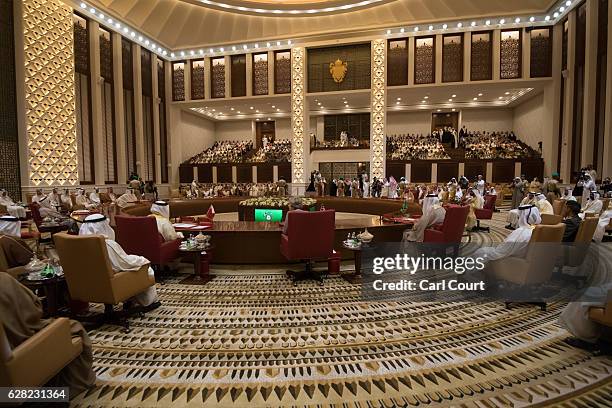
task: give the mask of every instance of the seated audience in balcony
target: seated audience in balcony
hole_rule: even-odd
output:
[[[387,137],[387,158],[393,160],[435,159],[449,159],[450,157],[445,151],[440,139],[432,135],[403,134],[405,135],[393,135]]]
[[[466,158],[485,159],[519,158],[536,157],[540,155],[533,149],[524,143],[518,140],[516,136],[513,132],[496,132],[479,131],[475,132],[468,132],[462,139],[460,145],[466,150],[465,155]]]
[[[261,139],[263,146],[255,152],[255,154],[245,161],[252,163],[279,162],[289,162],[291,157],[291,140],[288,139],[272,141],[266,141],[265,145]]]
[[[192,157],[189,161],[190,164],[219,163],[235,163],[243,161],[243,156],[253,148],[253,145],[251,141],[218,141],[213,144],[213,146],[198,154]]]

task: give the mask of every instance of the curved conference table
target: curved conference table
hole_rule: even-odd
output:
[[[215,248],[213,256],[213,263],[226,264],[269,264],[288,263],[279,251],[282,224],[271,222],[237,221],[215,221],[213,227],[201,232],[211,235]],[[382,215],[395,212],[401,209],[403,202],[399,200],[367,198],[369,199],[326,197],[317,197],[317,206],[324,205],[326,209],[333,209],[338,213],[349,213],[360,214],[357,218],[343,217],[336,220],[335,241],[335,249],[340,252],[342,259],[352,259],[353,253],[342,248],[342,242],[350,232],[361,233],[366,227],[374,236],[374,242],[400,242],[403,232],[409,227],[406,225],[386,222],[382,221]],[[214,206],[216,213],[235,213],[239,211],[239,202],[249,197],[226,197],[220,198],[170,201],[170,218],[201,216],[206,213],[210,205]],[[125,215],[144,216],[150,214],[150,205],[138,204],[122,211]],[[421,214],[420,206],[411,204],[408,209],[408,213],[416,215]],[[372,217],[363,217],[364,213]]]

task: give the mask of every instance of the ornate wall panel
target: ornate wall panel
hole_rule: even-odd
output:
[[[93,131],[92,109],[90,59],[89,48],[89,26],[87,20],[79,15],[73,14],[74,40],[75,82],[75,108],[76,130],[77,156],[79,180],[81,184],[94,184],[95,176]]]
[[[235,55],[231,56],[231,91],[232,97],[237,97],[246,96],[246,55],[242,54],[243,55]]]
[[[521,77],[521,61],[522,57],[521,36],[521,31],[517,30],[513,30],[509,31],[501,31],[500,54],[500,79],[513,79]]]
[[[387,83],[389,86],[408,85],[408,40],[404,39],[398,40],[389,40],[388,44],[387,61]]]
[[[463,81],[463,34],[459,35],[447,35],[443,37],[443,49],[442,54],[443,56],[442,77],[443,82],[456,82]]]
[[[305,151],[304,139],[305,133],[306,106],[305,95],[305,71],[306,67],[305,54],[305,49],[301,47],[292,48],[291,55],[291,115],[292,137],[292,183],[305,183],[304,167]]]
[[[355,44],[343,46],[319,48],[313,48],[308,50],[308,92],[321,92],[338,91],[360,89],[368,89],[371,84],[371,43]],[[330,72],[330,63],[335,63],[338,59],[342,63],[346,63],[346,72],[341,82],[336,82]]]
[[[169,181],[168,156],[168,139],[166,115],[165,70],[165,61],[157,57],[158,96],[160,101],[159,108],[159,124],[160,146],[160,156],[161,178],[161,183],[166,183]]]
[[[185,62],[175,62],[172,66],[172,85],[173,101],[185,101],[185,80],[184,76]]]
[[[275,57],[275,93],[278,94],[291,93],[291,51],[278,51],[274,53]]]
[[[370,162],[371,180],[374,177],[381,178],[384,176],[385,168],[385,139],[386,117],[386,60],[386,40],[372,40],[372,59],[371,104],[372,108],[371,113],[371,121]]]
[[[263,53],[261,54],[253,54],[253,95],[268,95],[268,53]]]
[[[547,77],[552,75],[552,30],[548,28],[542,29],[535,29],[530,32],[531,39],[530,58],[530,77]]]
[[[133,79],[133,64],[132,43],[126,39],[122,39],[122,66],[123,88],[124,124],[124,131],[126,147],[127,166],[127,179],[131,174],[136,172],[136,145],[135,136],[134,105],[133,92],[134,88]]]
[[[205,99],[205,60],[193,60],[190,62],[191,68],[191,99]]]
[[[100,71],[103,79],[102,90],[102,129],[104,145],[104,179],[106,183],[117,183],[117,178],[116,171],[117,163],[115,127],[113,76],[113,64],[112,41],[111,33],[103,28],[99,28],[100,52]]]
[[[483,33],[472,33],[471,40],[471,81],[488,80],[492,80],[492,49],[491,32],[485,32]]]
[[[211,98],[225,98],[225,57],[211,59]]]
[[[142,90],[142,110],[143,124],[144,150],[144,156],[142,166],[142,174],[140,174],[143,180],[155,180],[156,174],[155,170],[156,166],[155,143],[154,137],[153,120],[153,79],[152,60],[153,54],[149,51],[143,48],[141,51],[141,68]]]
[[[415,84],[427,84],[435,82],[435,37],[423,37],[415,39],[415,79],[414,77]]]
[[[23,0],[23,13],[25,81],[26,122],[29,156],[29,180],[34,186],[75,185],[79,182],[78,174],[77,151],[75,128],[75,99],[72,9],[58,0]]]
[[[15,59],[14,28],[12,0],[0,0],[0,47],[6,59],[0,70],[0,158],[0,173],[1,187],[7,190],[8,194],[16,201],[21,198],[21,188],[19,154],[19,139],[17,125],[17,102],[15,78]]]

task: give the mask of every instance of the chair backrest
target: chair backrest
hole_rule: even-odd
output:
[[[490,210],[495,211],[495,208],[497,196],[495,195],[485,195],[484,200],[483,209],[487,209]]]
[[[602,214],[608,209],[610,202],[611,199],[609,198],[604,198],[606,199],[602,199],[602,210],[601,212]]]
[[[290,253],[293,259],[328,259],[334,248],[335,226],[335,210],[313,211],[311,212],[303,211],[291,211],[287,213],[286,219]]]
[[[525,275],[525,280],[524,284],[534,284],[546,282],[550,280],[557,261],[557,257],[553,256],[554,252],[553,244],[561,243],[565,229],[565,224],[561,223],[553,225],[536,225],[532,233],[529,243],[526,259],[529,265],[529,269]]]
[[[115,217],[116,229],[116,240],[126,253],[136,255],[142,256],[152,261],[158,258],[159,251],[163,242],[163,239],[158,230],[157,223],[154,217],[146,216],[130,216],[118,215]]]
[[[2,245],[0,245],[0,271],[8,271],[9,268],[8,261],[4,252]],[[0,239],[2,239],[2,235],[0,235]]]
[[[111,266],[104,237],[99,235],[76,236],[63,233],[54,234],[54,240],[67,283],[71,299],[80,301],[106,303],[107,299],[112,298],[112,288],[111,279],[114,273]]]
[[[446,206],[446,213],[442,228],[445,242],[453,243],[457,243],[461,242],[461,239],[465,230],[465,225],[469,211],[470,206],[451,205]]]
[[[580,224],[578,231],[575,238],[574,242],[588,243],[592,241],[595,232],[600,218],[590,217],[586,217]]]
[[[562,216],[563,214],[563,209],[565,205],[565,200],[555,199],[552,204],[553,208],[553,212],[555,216],[556,215]]]
[[[562,222],[564,218],[560,215],[550,214],[541,214],[541,225],[554,225]]]
[[[32,218],[37,226],[41,225],[43,221],[39,211],[40,207],[41,206],[37,203],[33,202],[28,205],[31,211],[31,214]]]

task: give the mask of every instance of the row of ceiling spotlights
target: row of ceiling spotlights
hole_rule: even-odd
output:
[[[99,11],[83,2],[80,5],[81,9],[87,11],[113,29],[127,37],[137,40],[148,48],[162,56],[168,56],[168,51],[151,41],[143,35],[116,21],[109,17],[105,16],[103,12]],[[264,48],[258,42],[250,46],[245,44],[240,47],[234,45],[230,47],[219,47],[216,52],[213,47],[208,50],[209,55],[225,53],[227,51],[237,52],[240,48],[245,51],[251,49],[255,50]],[[207,55],[204,49],[197,50],[185,50],[174,52],[170,52],[170,58],[187,57],[199,55]],[[567,0],[551,15],[546,15],[542,21],[549,22],[552,18],[556,19],[572,5],[572,0]],[[286,45],[291,46],[292,40],[283,41],[266,42],[266,48],[279,47]],[[496,23],[490,19],[484,21],[484,26],[490,26],[494,24],[501,26],[505,25],[508,21],[504,18],[500,18]],[[438,29],[447,30],[450,26],[446,23],[436,26],[432,25],[427,26],[427,31],[440,30]],[[407,33],[407,29],[403,27],[398,29],[386,29],[386,35]],[[520,24],[523,20],[519,17],[515,17],[514,24]],[[458,22],[455,28],[460,29],[464,27],[464,22]],[[411,31],[417,32],[421,31],[420,26],[414,26]],[[473,28],[479,25],[475,20],[468,25]],[[527,20],[531,23],[536,22],[536,17],[532,16]]]

